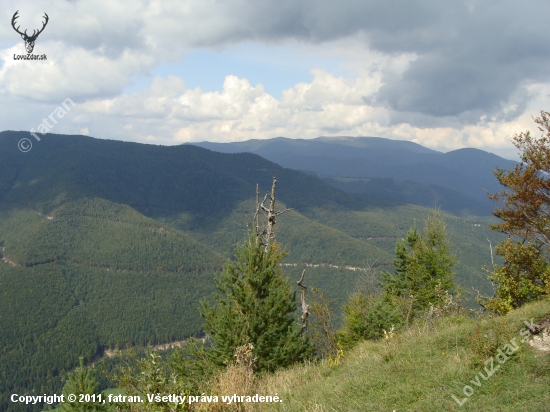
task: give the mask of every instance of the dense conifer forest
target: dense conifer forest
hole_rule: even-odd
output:
[[[83,136],[46,135],[28,154],[17,151],[17,141],[25,133],[5,132],[0,134],[0,236],[2,259],[0,263],[0,412],[19,408],[6,400],[10,393],[58,393],[68,372],[78,365],[80,356],[89,364],[109,348],[163,343],[202,335],[202,321],[198,315],[199,301],[215,289],[214,279],[239,242],[243,241],[254,210],[256,183],[264,193],[275,175],[279,179],[278,204],[295,209],[283,217],[277,237],[289,252],[283,261],[284,275],[296,280],[303,269],[308,268],[309,284],[322,289],[341,320],[341,307],[353,288],[360,269],[372,264],[383,271],[391,268],[395,243],[405,235],[415,220],[424,220],[429,209],[377,196],[366,197],[343,192],[310,175],[284,168],[253,154],[223,154],[192,146],[164,147],[95,139]],[[447,216],[448,231],[458,256],[457,283],[467,290],[473,286],[488,293],[491,287],[481,266],[490,263],[488,238],[497,243],[503,236],[488,230],[486,217]]]

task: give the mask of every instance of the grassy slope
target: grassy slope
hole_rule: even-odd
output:
[[[515,412],[524,411],[547,411],[550,403],[550,353],[536,350],[526,343],[520,344],[520,349],[505,362],[496,373],[485,381],[479,377],[480,387],[470,382],[483,370],[485,361],[497,355],[497,351],[515,337],[518,343],[521,339],[519,333],[525,320],[550,317],[550,300],[529,305],[503,318],[478,320],[461,318],[448,318],[436,324],[434,332],[430,332],[422,326],[414,327],[390,340],[387,346],[384,341],[362,343],[345,355],[343,362],[339,366],[331,367],[327,364],[299,366],[264,378],[260,385],[263,394],[279,394],[284,402],[280,404],[272,404],[263,410],[298,411],[415,411],[430,412],[453,411]],[[453,394],[460,400],[466,397],[462,392],[465,385],[473,386],[474,393],[461,407],[452,399]]]

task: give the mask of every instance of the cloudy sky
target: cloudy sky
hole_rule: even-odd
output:
[[[86,134],[94,137],[169,145],[203,140],[223,142],[272,137],[311,138],[319,136],[373,136],[411,140],[436,150],[447,151],[463,147],[476,147],[515,159],[517,150],[509,142],[515,132],[535,129],[532,117],[549,108],[550,76],[550,3],[546,0],[505,1],[377,0],[182,0],[174,1],[98,0],[0,1],[0,130],[29,130],[37,127],[68,97],[76,105],[50,129],[51,133]],[[11,18],[18,9],[20,31],[40,29],[45,11],[49,16],[49,24],[39,36],[33,54],[47,54],[47,61],[14,61],[14,55],[26,54],[24,42],[11,26]]]

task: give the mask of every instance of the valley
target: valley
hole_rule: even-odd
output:
[[[219,153],[191,145],[165,147],[96,139],[84,136],[49,135],[30,153],[19,153],[16,143],[24,132],[1,132],[0,137],[0,244],[3,250],[0,265],[0,347],[1,412],[7,409],[6,394],[22,391],[59,391],[64,374],[76,366],[81,355],[88,362],[103,350],[130,346],[163,345],[201,334],[202,321],[198,315],[199,302],[215,291],[214,279],[227,259],[232,258],[235,246],[244,239],[253,215],[256,183],[263,194],[270,188],[272,176],[278,177],[277,208],[294,208],[280,217],[276,236],[288,253],[283,264],[286,275],[297,280],[304,267],[307,271],[306,284],[321,289],[337,314],[355,285],[360,269],[372,265],[379,271],[391,271],[395,244],[415,222],[421,227],[429,208],[409,203],[406,198],[378,193],[365,194],[342,191],[311,174],[289,169],[250,153]],[[482,267],[490,264],[489,239],[494,245],[503,237],[487,228],[491,216],[448,213],[445,219],[458,261],[456,279],[466,293],[473,287],[487,294],[492,291]]]

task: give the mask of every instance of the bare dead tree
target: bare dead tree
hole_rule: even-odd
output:
[[[474,300],[480,305],[481,309],[481,315],[482,315],[489,311],[485,305],[486,302],[496,297],[496,288],[493,283],[493,292],[490,297],[483,294],[477,289],[473,287],[471,288],[474,294]],[[494,256],[493,251],[492,244],[489,238],[487,238],[490,247],[491,265],[491,270],[495,270]],[[484,270],[490,274],[492,272],[484,266]]]
[[[307,329],[308,320],[309,314],[309,305],[307,305],[305,298],[307,291],[307,287],[302,284],[305,274],[305,268],[302,273],[301,277],[299,281],[296,282],[301,289],[301,297],[302,315],[302,319],[301,317],[302,322],[301,335],[304,336]]]
[[[256,212],[254,217],[256,225],[256,233],[258,237],[262,237],[262,242],[265,246],[265,250],[267,251],[271,242],[275,237],[274,227],[277,222],[276,218],[282,214],[293,209],[289,208],[279,211],[275,211],[276,185],[278,180],[274,176],[271,191],[266,194],[261,202],[259,202],[259,190],[257,185],[256,196]],[[259,215],[260,211],[265,213],[267,220],[266,226],[262,229],[259,224]],[[269,198],[269,208],[264,205]]]
[[[260,208],[259,197],[259,186],[260,185],[256,184],[256,209],[254,219],[256,233],[258,233],[259,221],[259,212]]]
[[[434,327],[434,316],[435,312],[434,307],[433,305],[430,305],[430,308],[426,316],[426,322],[429,328],[429,331],[433,331]]]
[[[333,312],[330,307],[328,301],[320,290],[314,287],[310,287],[309,291],[313,295],[310,299],[309,312],[310,317],[308,321],[308,328],[307,332],[311,342],[319,355],[324,358],[337,357],[339,349],[337,343],[332,320],[333,316]]]
[[[496,290],[493,286],[493,293],[491,297],[489,297],[483,294],[477,289],[473,287],[471,288],[475,296],[474,295],[474,300],[479,304],[481,308],[481,312],[480,314],[482,315],[489,311],[485,305],[485,304],[489,299],[493,299],[496,295]]]
[[[256,201],[255,212],[253,220],[253,222],[256,238],[255,237],[256,241],[257,244],[260,240],[261,242],[261,237],[259,219],[260,212],[261,208],[260,209],[259,192],[259,186],[260,185],[256,184]]]
[[[355,290],[360,293],[367,296],[378,296],[380,292],[379,279],[379,275],[377,269],[375,265],[378,259],[377,259],[371,263],[367,262],[363,268],[359,269],[359,274],[357,278],[355,286]]]

